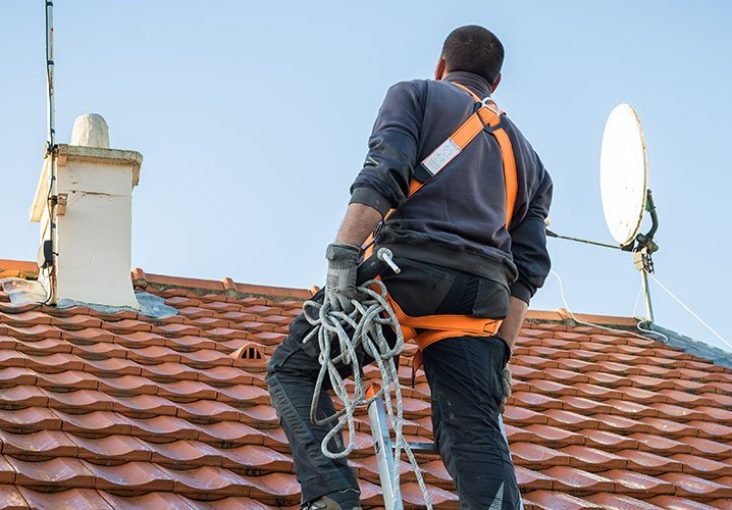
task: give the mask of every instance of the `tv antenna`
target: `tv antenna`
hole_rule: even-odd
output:
[[[615,107],[608,116],[603,135],[600,162],[600,178],[602,203],[605,219],[611,235],[618,244],[616,245],[559,235],[547,229],[547,236],[631,252],[634,264],[641,274],[647,318],[653,323],[654,317],[647,275],[655,271],[652,256],[659,248],[653,239],[658,227],[658,219],[651,191],[648,187],[648,175],[645,140],[638,116],[630,105],[624,103]],[[646,212],[650,215],[652,226],[646,234],[639,233],[643,217]]]

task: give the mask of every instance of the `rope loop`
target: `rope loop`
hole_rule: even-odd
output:
[[[408,442],[403,435],[403,402],[399,377],[397,358],[404,346],[404,338],[395,313],[387,301],[387,289],[381,280],[371,280],[358,287],[362,299],[352,301],[354,309],[349,313],[333,309],[326,299],[322,304],[314,301],[306,301],[303,308],[304,318],[314,327],[304,338],[303,343],[317,341],[319,352],[318,359],[321,366],[316,381],[310,413],[311,423],[320,426],[336,422],[322,440],[321,451],[327,458],[336,459],[347,457],[356,447],[356,430],[355,413],[357,408],[367,406],[380,397],[384,400],[388,422],[394,434],[394,474],[393,487],[399,488],[401,453],[405,452],[413,468],[427,508],[432,509],[431,500],[423,476]],[[359,348],[376,361],[381,377],[380,389],[371,396],[366,398],[366,386],[363,379],[363,369],[358,354]],[[317,412],[326,375],[337,399],[343,404],[343,408],[330,416],[318,418]],[[328,445],[339,437],[344,428],[348,430],[348,442],[341,451],[332,451]],[[350,392],[339,368],[350,367],[348,371],[353,376],[353,387]],[[391,328],[397,338],[391,346],[384,329]]]

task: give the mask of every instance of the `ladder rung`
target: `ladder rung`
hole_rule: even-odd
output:
[[[414,453],[432,453],[437,454],[438,452],[436,448],[434,443],[428,442],[410,442],[409,445],[411,449]],[[392,445],[392,449],[396,449],[394,445]]]

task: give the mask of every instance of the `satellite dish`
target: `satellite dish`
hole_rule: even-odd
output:
[[[647,315],[652,323],[654,318],[648,281],[648,274],[655,272],[652,256],[659,248],[654,239],[659,226],[658,217],[651,192],[647,187],[647,170],[646,145],[639,118],[631,106],[624,103],[615,107],[608,117],[603,134],[600,163],[601,195],[605,218],[610,232],[619,245],[615,245],[579,238],[560,235],[546,228],[546,234],[552,237],[625,251],[632,252],[634,266],[641,272]],[[646,211],[650,214],[651,228],[644,234],[639,232],[643,216]]]
[[[633,243],[639,231],[646,203],[647,189],[647,169],[646,146],[639,118],[631,106],[624,103],[615,107],[608,117],[605,127],[602,142],[600,163],[601,193],[602,203],[607,226],[613,238],[623,247]]]

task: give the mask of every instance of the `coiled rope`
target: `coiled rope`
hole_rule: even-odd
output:
[[[379,397],[383,397],[389,424],[395,435],[393,486],[396,491],[399,487],[401,452],[405,452],[413,468],[427,508],[431,510],[431,499],[415,457],[403,434],[403,403],[398,371],[397,357],[404,347],[404,340],[396,315],[386,300],[387,290],[382,281],[372,279],[358,288],[364,299],[352,301],[355,309],[349,313],[333,309],[327,299],[323,304],[307,300],[303,309],[306,320],[314,327],[303,340],[304,344],[316,337],[319,347],[319,360],[321,367],[317,378],[311,407],[310,418],[315,425],[323,425],[338,420],[321,442],[322,454],[331,459],[347,457],[356,446],[355,410],[361,406],[367,406]],[[363,382],[363,370],[356,352],[359,347],[376,361],[381,377],[381,388],[368,398]],[[343,405],[343,409],[324,419],[316,418],[319,401],[326,374],[336,395]],[[347,426],[349,435],[348,443],[342,451],[331,451],[327,444]],[[354,384],[353,392],[349,392],[344,380],[338,370],[338,366],[350,366]],[[384,333],[384,328],[392,328],[396,335],[396,341],[391,346]]]

